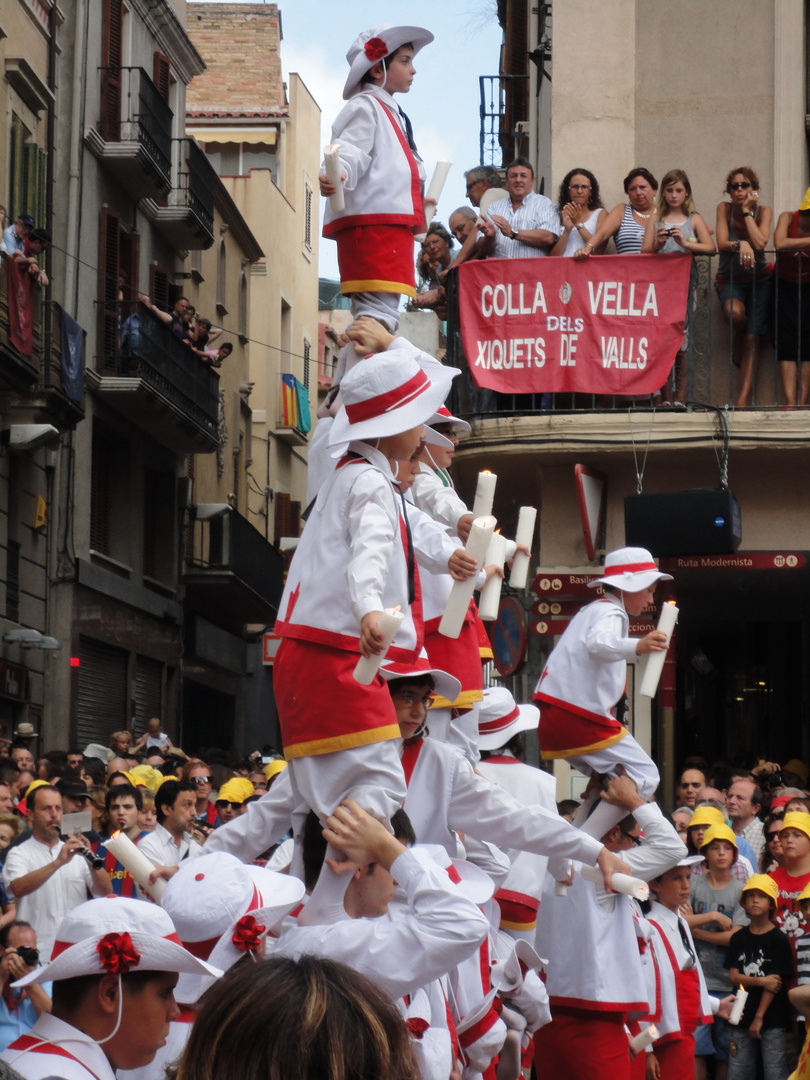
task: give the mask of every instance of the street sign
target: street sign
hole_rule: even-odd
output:
[[[515,674],[522,666],[525,661],[528,643],[527,615],[520,602],[514,597],[503,597],[500,602],[497,620],[494,624],[491,637],[493,652],[493,661],[499,674],[505,677]]]
[[[805,566],[807,562],[805,554],[798,552],[760,552],[751,551],[725,555],[716,555],[662,558],[660,561],[662,569],[671,570],[697,569],[766,570],[795,570]]]
[[[548,595],[564,597],[586,596],[593,600],[604,593],[600,585],[590,589],[587,583],[597,579],[602,576],[600,572],[566,573],[560,573],[545,571],[541,571],[534,580],[532,584],[532,590],[542,598]]]
[[[277,652],[282,640],[280,636],[269,633],[264,633],[262,641],[263,647],[262,662],[264,666],[273,666]]]

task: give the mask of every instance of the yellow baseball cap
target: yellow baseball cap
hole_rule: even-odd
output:
[[[254,785],[250,781],[243,777],[235,777],[225,782],[220,789],[216,801],[223,801],[237,803],[242,803],[255,793]]]
[[[806,900],[810,900],[810,882],[797,897],[798,901]]]
[[[795,811],[785,814],[779,832],[783,831],[790,828],[796,829],[801,831],[810,837],[810,813]]]
[[[732,844],[737,852],[738,850],[736,836],[731,828],[725,824],[720,825],[714,824],[704,833],[701,847],[701,851],[715,840],[724,840]]]
[[[265,780],[268,781],[286,768],[287,764],[286,760],[280,758],[269,762],[264,769]]]
[[[722,812],[717,808],[709,806],[695,808],[687,827],[688,828],[695,826],[717,826],[726,824]]]
[[[799,206],[799,210],[810,210],[810,187],[806,191],[803,199]]]
[[[23,803],[33,791],[42,786],[52,786],[46,780],[40,779],[36,779],[29,784],[21,800]]]
[[[130,773],[138,782],[143,782],[150,791],[155,793],[166,778],[160,771],[152,766],[143,764],[132,767]]]
[[[790,772],[799,776],[803,783],[806,783],[808,778],[808,768],[800,759],[791,759],[783,765],[783,772]],[[806,209],[810,209],[809,205]]]
[[[778,901],[778,888],[776,883],[773,878],[766,874],[754,874],[746,880],[742,892],[750,890],[758,890],[768,895],[776,904]]]

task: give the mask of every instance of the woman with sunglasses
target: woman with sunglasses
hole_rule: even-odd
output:
[[[784,814],[780,811],[767,817],[764,826],[764,834],[766,845],[760,857],[760,873],[770,873],[785,864],[785,858],[780,843],[779,834]]]
[[[733,326],[734,337],[732,355],[733,362],[740,370],[740,382],[736,406],[743,407],[749,404],[754,382],[754,354],[758,338],[760,348],[768,331],[773,282],[773,267],[765,252],[770,236],[772,221],[772,209],[759,203],[759,179],[751,167],[743,166],[731,170],[727,177],[725,189],[731,201],[717,204],[716,239],[720,256],[715,288],[722,305],[725,320]]]

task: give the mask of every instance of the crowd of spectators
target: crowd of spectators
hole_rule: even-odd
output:
[[[681,168],[668,171],[660,183],[646,167],[633,168],[623,180],[628,200],[608,211],[602,203],[598,179],[588,168],[572,168],[561,181],[556,202],[534,191],[534,170],[528,158],[517,158],[506,167],[503,180],[497,170],[480,166],[465,173],[470,207],[459,207],[449,216],[449,232],[439,222],[433,222],[417,256],[421,290],[411,306],[435,310],[443,318],[446,311],[445,281],[448,270],[470,259],[557,256],[582,259],[607,254],[719,255],[714,284],[724,320],[730,324],[733,343],[731,357],[739,375],[736,406],[749,405],[754,391],[757,363],[766,342],[775,338],[782,385],[787,405],[806,405],[810,399],[810,365],[800,366],[810,342],[810,189],[797,210],[781,213],[774,231],[772,209],[760,201],[760,180],[750,165],[733,168],[724,181],[725,198],[717,205],[713,220],[707,221],[697,212],[688,176]],[[655,404],[678,408],[686,405],[690,312],[695,308],[696,280],[693,272],[683,341],[669,378]],[[480,216],[475,213],[487,191],[496,188],[499,196]]]

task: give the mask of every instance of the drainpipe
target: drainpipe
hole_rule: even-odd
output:
[[[86,0],[74,0],[74,45],[69,142],[69,168],[67,202],[67,223],[64,304],[74,318],[78,318],[78,266],[76,260],[79,245],[78,241],[80,214],[80,191],[84,86],[87,33],[82,28],[86,22]]]

